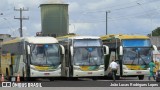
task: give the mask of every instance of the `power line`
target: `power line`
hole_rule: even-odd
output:
[[[149,13],[152,14],[153,17],[153,12],[160,9],[152,9],[152,10],[148,10],[150,12],[146,13],[146,11],[140,13],[130,14],[131,15],[119,16],[119,17],[115,17],[115,18],[112,17],[108,17],[111,20],[111,19],[114,20],[114,19],[124,19],[124,18],[131,18],[131,17],[142,16],[142,15],[147,15],[148,17]],[[148,2],[141,3],[141,6],[142,4],[146,4],[146,3],[152,3],[158,0],[150,1]],[[131,8],[131,7],[139,6],[138,2],[137,1],[135,2],[136,3],[136,5],[130,6],[128,8],[130,7]],[[96,21],[95,20],[92,20],[90,21],[89,22],[87,21],[87,23],[96,23]],[[119,9],[115,9],[116,10],[124,9],[128,7],[120,8]],[[99,22],[105,22],[103,18],[102,21],[99,21]],[[80,22],[84,22],[84,21],[80,21]],[[140,15],[137,15],[137,14],[140,14]],[[83,15],[80,15],[80,16],[83,16]],[[156,13],[154,13],[155,15]],[[104,13],[104,10],[103,13]],[[158,12],[158,13],[160,13]],[[142,13],[144,13],[142,14]],[[93,15],[93,14],[92,15]],[[82,20],[82,19],[81,19]],[[79,21],[78,21],[79,22]]]
[[[112,6],[108,6],[108,7],[95,10],[87,11],[82,11],[80,12],[87,13],[93,13],[102,12],[106,12],[106,10],[101,10],[103,9],[110,8],[114,8],[115,7],[127,5],[133,3],[137,2],[137,1],[141,1],[139,0],[137,0],[132,2],[124,3]]]
[[[19,19],[20,21],[20,29],[19,27],[20,33],[20,37],[23,37],[22,26],[22,21],[25,20],[29,20],[29,17],[27,17],[27,18],[22,16],[22,11],[29,11],[28,7],[27,9],[22,8],[18,9],[14,8],[15,11],[20,11],[20,17],[18,18],[13,17],[15,18],[13,19]]]
[[[141,0],[136,0],[138,1],[130,2],[131,3],[137,3],[135,4],[137,5],[132,5],[124,7],[112,9],[109,8],[120,6],[122,5],[113,6],[104,8],[102,9],[107,9],[106,8],[112,11],[112,13],[116,11],[117,11],[121,10],[135,7],[139,6],[140,5],[136,4],[140,2],[137,2]],[[95,13],[106,12],[106,10],[104,10],[100,9],[102,10],[98,9],[100,10],[90,11],[83,11],[82,10],[83,14],[91,13]],[[144,2],[140,4],[142,4],[153,3],[158,1],[160,0],[153,0],[155,1]],[[123,6],[124,6],[124,5],[123,4]]]
[[[152,16],[155,16],[160,14],[160,12],[154,13],[153,12],[158,10],[159,12],[160,10],[160,9],[151,9],[153,10],[148,10],[147,12],[149,13],[145,13],[146,11],[143,12],[139,13],[131,14],[123,16],[115,17],[108,17],[109,20],[112,21],[124,19],[124,20],[127,19],[128,19],[140,16],[146,16],[147,15],[148,17],[148,14],[152,14]],[[81,23],[79,22],[86,23],[93,23],[106,22],[105,19],[105,18],[100,19],[102,20],[95,20],[83,21],[81,18],[81,21],[74,21],[77,23]],[[72,22],[73,22],[73,21],[72,20]]]

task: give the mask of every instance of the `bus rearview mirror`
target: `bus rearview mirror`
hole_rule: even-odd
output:
[[[156,51],[157,51],[157,47],[154,45],[152,45],[153,49]]]
[[[28,44],[27,47],[28,54],[30,54],[30,46]]]
[[[103,46],[105,50],[105,51],[104,55],[108,55],[109,53],[109,47],[105,45],[103,45]]]
[[[63,45],[60,45],[62,52],[62,54],[65,54],[65,50]]]
[[[71,57],[72,55],[73,57],[73,46],[70,46]]]
[[[119,55],[123,55],[123,48],[124,47],[120,46],[119,51]]]

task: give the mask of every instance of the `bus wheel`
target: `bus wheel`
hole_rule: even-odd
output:
[[[36,81],[38,79],[35,77],[25,77],[25,81]]]
[[[116,80],[120,80],[120,76],[116,76]]]
[[[30,77],[23,77],[23,81],[30,81],[29,78]]]
[[[54,81],[54,78],[49,78],[50,81]]]
[[[93,81],[97,80],[97,77],[93,77],[92,80],[95,80]]]
[[[78,77],[73,77],[73,80],[77,81],[78,79]]]
[[[6,68],[6,78],[7,80],[11,80],[9,74],[8,68]]]
[[[23,76],[21,80],[24,81],[26,81],[26,77],[24,75],[24,71],[22,71],[22,74]]]
[[[143,80],[144,79],[144,75],[140,75],[138,76],[139,80]]]
[[[29,77],[26,77],[24,71],[22,71],[22,76],[23,74],[22,81],[29,81]],[[23,69],[22,68],[22,70],[23,70]]]

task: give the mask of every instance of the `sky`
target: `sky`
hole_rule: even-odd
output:
[[[69,10],[68,15],[69,13],[69,33],[75,33],[81,35],[85,35],[102,36],[106,34],[106,12],[108,13],[107,16],[107,33],[110,34],[121,34],[146,35],[150,33],[155,29],[160,26],[160,0],[0,0],[1,1],[0,6],[0,34],[9,34],[13,36],[14,37],[19,36],[19,29],[20,23],[18,19],[14,19],[14,17],[19,18],[19,11],[15,11],[14,8],[17,9],[24,7],[24,9],[29,9],[29,11],[24,11],[23,13],[23,17],[29,17],[29,20],[23,20],[23,35],[26,36],[35,36],[36,32],[40,32],[41,30],[41,16],[40,9],[39,5],[48,2],[60,3],[64,3],[69,4]]]

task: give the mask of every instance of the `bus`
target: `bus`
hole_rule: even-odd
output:
[[[76,79],[81,77],[85,77],[89,78],[96,79],[99,77],[104,76],[104,57],[109,53],[109,49],[106,45],[102,45],[102,41],[101,41],[100,37],[92,36],[83,36],[71,35],[67,35],[65,36],[57,37],[59,43],[63,45],[65,49],[65,61],[66,61],[65,65],[63,65],[65,69],[64,69],[66,73],[66,77],[76,78]],[[105,47],[105,52],[104,50]]]
[[[149,73],[149,69],[148,65],[149,63],[153,58],[152,52],[153,50],[157,50],[157,47],[154,45],[152,45],[150,40],[149,37],[141,35],[133,35],[117,34],[109,35],[101,36],[101,37],[103,44],[108,46],[109,48],[109,54],[105,60],[106,60],[105,67],[105,75],[108,75],[109,71],[109,64],[111,63],[112,59],[117,60],[115,61],[119,64],[119,68],[117,72],[117,78],[125,76],[138,76],[139,80],[143,80],[144,79],[144,75],[148,75]]]
[[[13,76],[14,78],[18,76],[23,80],[33,80],[37,78],[49,78],[50,80],[54,80],[54,77],[60,77],[62,76],[61,63],[64,62],[64,56],[65,52],[64,51],[64,47],[61,45],[59,43],[56,38],[50,37],[20,37],[22,38],[17,38],[3,42],[2,45],[1,64],[1,74],[2,74],[8,79],[12,79]]]
[[[159,69],[160,71],[160,52],[157,50],[156,52],[154,49],[153,54],[153,60],[156,66],[154,69],[155,74]]]

